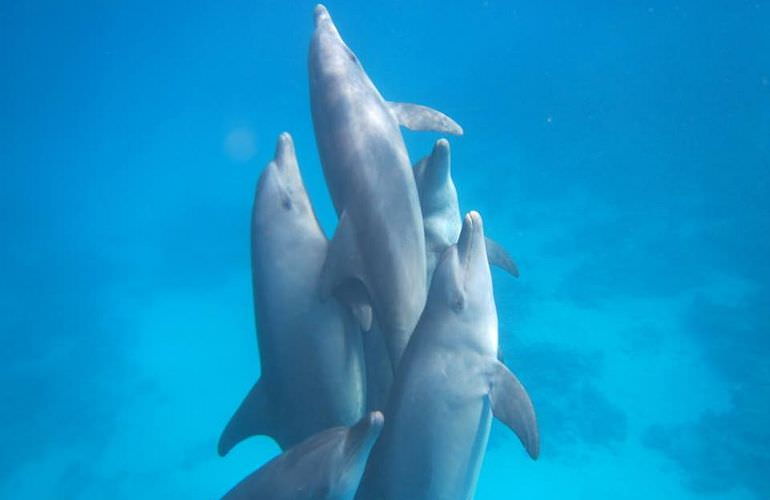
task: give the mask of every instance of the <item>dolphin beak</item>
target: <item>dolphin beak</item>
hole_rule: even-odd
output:
[[[314,11],[314,22],[316,31],[327,35],[331,35],[333,39],[337,40],[344,45],[344,44],[338,30],[325,6],[318,4]]]
[[[431,173],[434,179],[439,179],[444,181],[449,177],[450,165],[450,147],[449,142],[443,138],[436,142],[430,157],[431,165]]]
[[[471,211],[464,216],[462,230],[457,245],[458,253],[462,262],[467,263],[474,252],[483,247],[484,242],[483,225],[481,217],[479,213],[475,211]]]
[[[303,187],[301,179],[293,141],[291,135],[284,131],[278,138],[274,155],[274,162],[286,195],[290,197],[292,193]]]
[[[293,141],[289,133],[284,132],[279,135],[277,142],[274,155],[274,159],[278,165],[282,167],[287,164],[296,162],[296,158]]]
[[[372,411],[360,419],[350,430],[348,453],[352,456],[357,454],[364,450],[368,451],[372,447],[382,431],[384,424],[384,417],[382,412],[378,411]]]
[[[315,27],[317,28],[325,21],[331,22],[331,18],[328,11],[323,4],[317,4],[314,10],[314,17]]]

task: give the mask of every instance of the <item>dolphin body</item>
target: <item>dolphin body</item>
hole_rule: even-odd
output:
[[[431,153],[414,165],[414,174],[418,190],[423,219],[426,247],[426,260],[428,283],[430,282],[432,275],[441,256],[446,249],[457,242],[462,228],[462,220],[456,187],[451,176],[451,157],[449,141],[440,138],[435,144]],[[485,237],[487,256],[490,263],[501,268],[516,278],[520,275],[515,262],[504,248],[489,237]]]
[[[477,212],[470,212],[464,219],[459,241],[445,252],[435,271],[425,310],[405,352],[395,378],[385,413],[387,418],[381,437],[373,450],[356,497],[360,500],[465,500],[472,498],[486,447],[493,414],[516,433],[532,459],[539,455],[539,437],[534,409],[526,391],[517,379],[496,357],[498,349],[497,317],[481,219]]]
[[[353,311],[363,330],[370,330],[374,310],[382,330],[391,364],[395,368],[424,307],[427,293],[424,232],[419,200],[411,166],[399,127],[403,125],[414,130],[434,130],[461,135],[462,129],[446,115],[426,107],[412,104],[387,102],[380,94],[353,53],[344,42],[325,7],[318,5],[315,9],[315,28],[309,51],[309,81],[311,108],[316,140],[325,177],[339,221],[323,271],[321,293],[325,297],[334,293]]]
[[[352,427],[336,427],[317,433],[268,462],[243,480],[224,496],[224,500],[352,500],[358,487],[369,454],[381,431],[383,424],[383,415],[379,412],[371,412]]]
[[[261,375],[222,433],[218,447],[219,454],[224,455],[237,443],[251,435],[264,434],[272,436],[284,450],[325,428],[354,424],[365,412],[365,378],[361,332],[349,311],[336,300],[322,300],[318,293],[318,281],[329,243],[319,225],[302,181],[290,135],[285,133],[279,137],[274,158],[260,176],[253,206],[251,239],[253,288],[261,366]]]

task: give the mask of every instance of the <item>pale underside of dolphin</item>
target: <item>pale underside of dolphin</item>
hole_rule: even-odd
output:
[[[257,323],[261,375],[222,433],[219,443],[219,454],[224,455],[236,444],[249,436],[261,434],[271,436],[285,449],[326,428],[355,423],[365,411],[365,374],[361,333],[349,311],[334,299],[322,300],[318,293],[320,273],[328,251],[328,241],[319,225],[301,178],[291,137],[285,133],[279,137],[274,158],[260,175],[252,216],[252,265],[254,300]]]
[[[372,452],[356,498],[360,500],[465,500],[473,497],[490,430],[492,416],[496,417],[515,432],[532,458],[539,456],[539,436],[534,408],[522,384],[496,357],[498,346],[497,317],[481,218],[476,212],[472,212],[464,217],[460,240],[445,251],[435,271],[425,310],[405,352],[396,375],[385,412],[387,420],[381,436]]]
[[[435,144],[431,154],[421,159],[414,167],[414,173],[419,195],[423,217],[426,243],[428,283],[441,256],[446,249],[457,242],[461,231],[462,221],[457,191],[451,175],[451,154],[449,141],[440,138]],[[519,270],[514,260],[502,246],[487,236],[485,240],[487,254],[490,264],[499,267],[515,277],[519,277]]]
[[[383,426],[383,414],[373,411],[351,427],[336,427],[319,432],[288,450],[264,465],[240,482],[224,496],[222,500],[350,500],[354,497],[369,454]]]
[[[396,366],[423,309],[427,292],[425,257],[425,240],[419,200],[412,170],[399,126],[420,130],[432,130],[461,135],[462,129],[446,115],[423,106],[385,101],[371,81],[356,57],[341,38],[327,10],[319,4],[315,11],[315,28],[309,54],[309,65],[311,108],[317,145],[327,184],[339,221],[323,271],[321,292],[324,297],[335,294],[350,307],[364,330],[370,327],[374,310],[383,333],[392,366]]]

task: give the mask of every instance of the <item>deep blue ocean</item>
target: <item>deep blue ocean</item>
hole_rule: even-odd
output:
[[[538,412],[542,442],[541,459],[531,462],[510,430],[495,422],[478,486],[476,499],[770,499],[770,1],[522,2],[341,2],[327,4],[341,33],[386,99],[424,104],[447,113],[462,125],[466,135],[451,139],[453,171],[463,210],[479,210],[488,233],[511,250],[522,272],[519,280],[493,270],[504,360],[527,386]],[[0,17],[0,498],[18,499],[122,499],[217,498],[279,450],[269,437],[252,438],[221,459],[215,451],[220,431],[259,373],[250,282],[249,219],[255,184],[282,130],[292,133],[306,185],[327,234],[332,235],[337,220],[325,187],[312,132],[306,70],[313,1],[223,2],[2,2]],[[413,162],[428,153],[439,134],[404,131]]]

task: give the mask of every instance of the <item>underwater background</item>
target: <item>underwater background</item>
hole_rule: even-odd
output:
[[[493,270],[504,360],[528,387],[540,419],[541,459],[530,461],[512,432],[495,422],[479,483],[476,499],[716,498],[743,499],[770,498],[770,143],[770,1],[520,2],[490,0],[467,2],[327,2],[338,28],[386,99],[424,104],[449,114],[465,128],[465,136],[452,138],[453,172],[463,210],[480,210],[488,233],[512,251],[522,272],[519,280]],[[328,235],[336,223],[316,154],[309,109],[306,61],[312,26],[313,1],[251,1],[223,2],[4,2],[0,7],[0,400],[0,497],[19,499],[216,498],[279,451],[268,437],[251,438],[223,459],[216,455],[217,436],[259,373],[250,283],[249,218],[255,183],[282,130],[293,134],[305,183]],[[413,162],[429,152],[437,134],[404,132]]]

